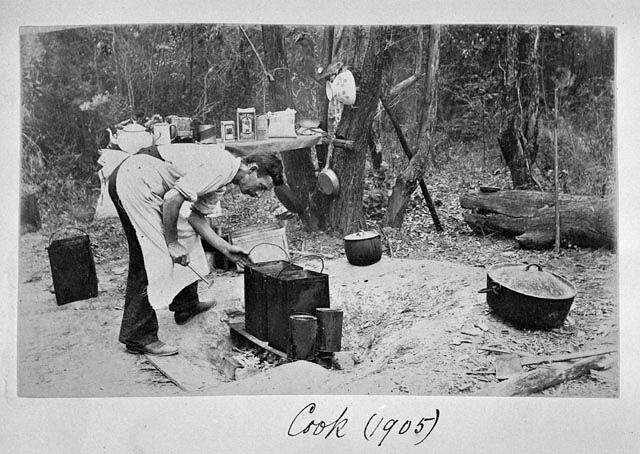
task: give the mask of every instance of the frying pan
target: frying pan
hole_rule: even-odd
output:
[[[330,162],[333,152],[333,141],[331,141],[328,146],[328,149],[325,166],[319,174],[318,177],[318,185],[321,192],[327,195],[334,196],[338,194],[340,185],[338,178],[334,171],[329,168]]]

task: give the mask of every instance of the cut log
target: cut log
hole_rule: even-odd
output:
[[[603,360],[605,356],[597,356],[578,361],[567,367],[538,368],[532,371],[521,374],[499,383],[488,386],[472,394],[479,396],[507,397],[516,396],[527,396],[559,384],[579,377],[587,373],[591,370],[600,368],[599,362]]]
[[[472,229],[483,232],[494,231],[510,236],[515,236],[521,247],[532,249],[553,247],[555,231],[555,207],[554,194],[549,192],[518,190],[503,190],[489,193],[481,192],[468,193],[460,197],[460,206],[473,211],[463,215],[466,222]],[[559,198],[560,209],[561,239],[564,244],[570,243],[578,246],[614,248],[616,235],[615,218],[615,202],[610,199],[562,194]]]

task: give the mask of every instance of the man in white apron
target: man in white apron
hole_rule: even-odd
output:
[[[165,356],[178,353],[178,349],[159,340],[156,309],[168,306],[178,324],[186,323],[191,317],[212,307],[214,302],[200,302],[197,293],[197,273],[204,275],[209,272],[200,237],[234,261],[245,265],[248,260],[247,252],[226,242],[215,233],[205,216],[213,212],[228,183],[236,184],[243,194],[256,197],[277,185],[283,184],[282,163],[274,154],[256,154],[238,158],[225,151],[223,145],[185,145],[160,145],[147,148],[126,159],[109,177],[109,192],[122,223],[129,246],[129,267],[124,309],[119,339],[130,352]]]

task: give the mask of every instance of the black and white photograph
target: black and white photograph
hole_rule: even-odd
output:
[[[622,163],[620,89],[620,62],[631,63],[620,47],[621,31],[612,21],[430,20],[427,14],[414,21],[270,20],[198,16],[190,20],[139,20],[46,21],[46,17],[14,27],[18,64],[15,122],[16,208],[14,287],[14,378],[14,402],[109,407],[118,403],[152,413],[135,423],[146,428],[113,441],[112,452],[176,452],[150,432],[155,415],[193,404],[207,415],[224,401],[214,434],[234,433],[218,447],[199,440],[191,452],[217,452],[222,446],[241,452],[319,452],[329,448],[341,452],[466,452],[489,449],[499,452],[583,452],[587,445],[606,452],[632,452],[628,424],[619,425],[616,442],[583,427],[587,438],[555,441],[542,433],[549,423],[556,438],[564,432],[557,423],[579,413],[579,420],[617,412],[622,421],[637,388],[625,389],[625,361],[637,356],[623,340],[633,304],[621,273],[634,267],[626,262],[636,251],[623,224],[627,168]],[[519,436],[504,445],[474,433],[457,448],[446,449],[464,424],[474,425],[485,407],[526,435],[528,418],[540,437]],[[97,452],[88,434],[52,447],[50,452]],[[179,423],[176,441],[184,424],[191,439],[204,422],[195,410]],[[242,441],[238,427],[263,423],[268,424]],[[509,431],[482,421],[495,436],[506,437]],[[155,428],[175,425],[163,414]],[[464,420],[468,406],[475,421]],[[602,416],[609,431],[613,418]]]

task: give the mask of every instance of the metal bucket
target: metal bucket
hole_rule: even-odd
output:
[[[289,317],[289,329],[290,335],[289,348],[287,354],[289,358],[296,360],[303,360],[314,361],[316,353],[316,344],[318,325],[316,317],[306,314],[294,314]]]
[[[83,234],[52,241],[54,235],[64,229],[60,229],[52,234],[49,239],[48,252],[57,304],[60,305],[97,296],[98,292],[98,283],[89,236],[84,232],[80,230]]]

